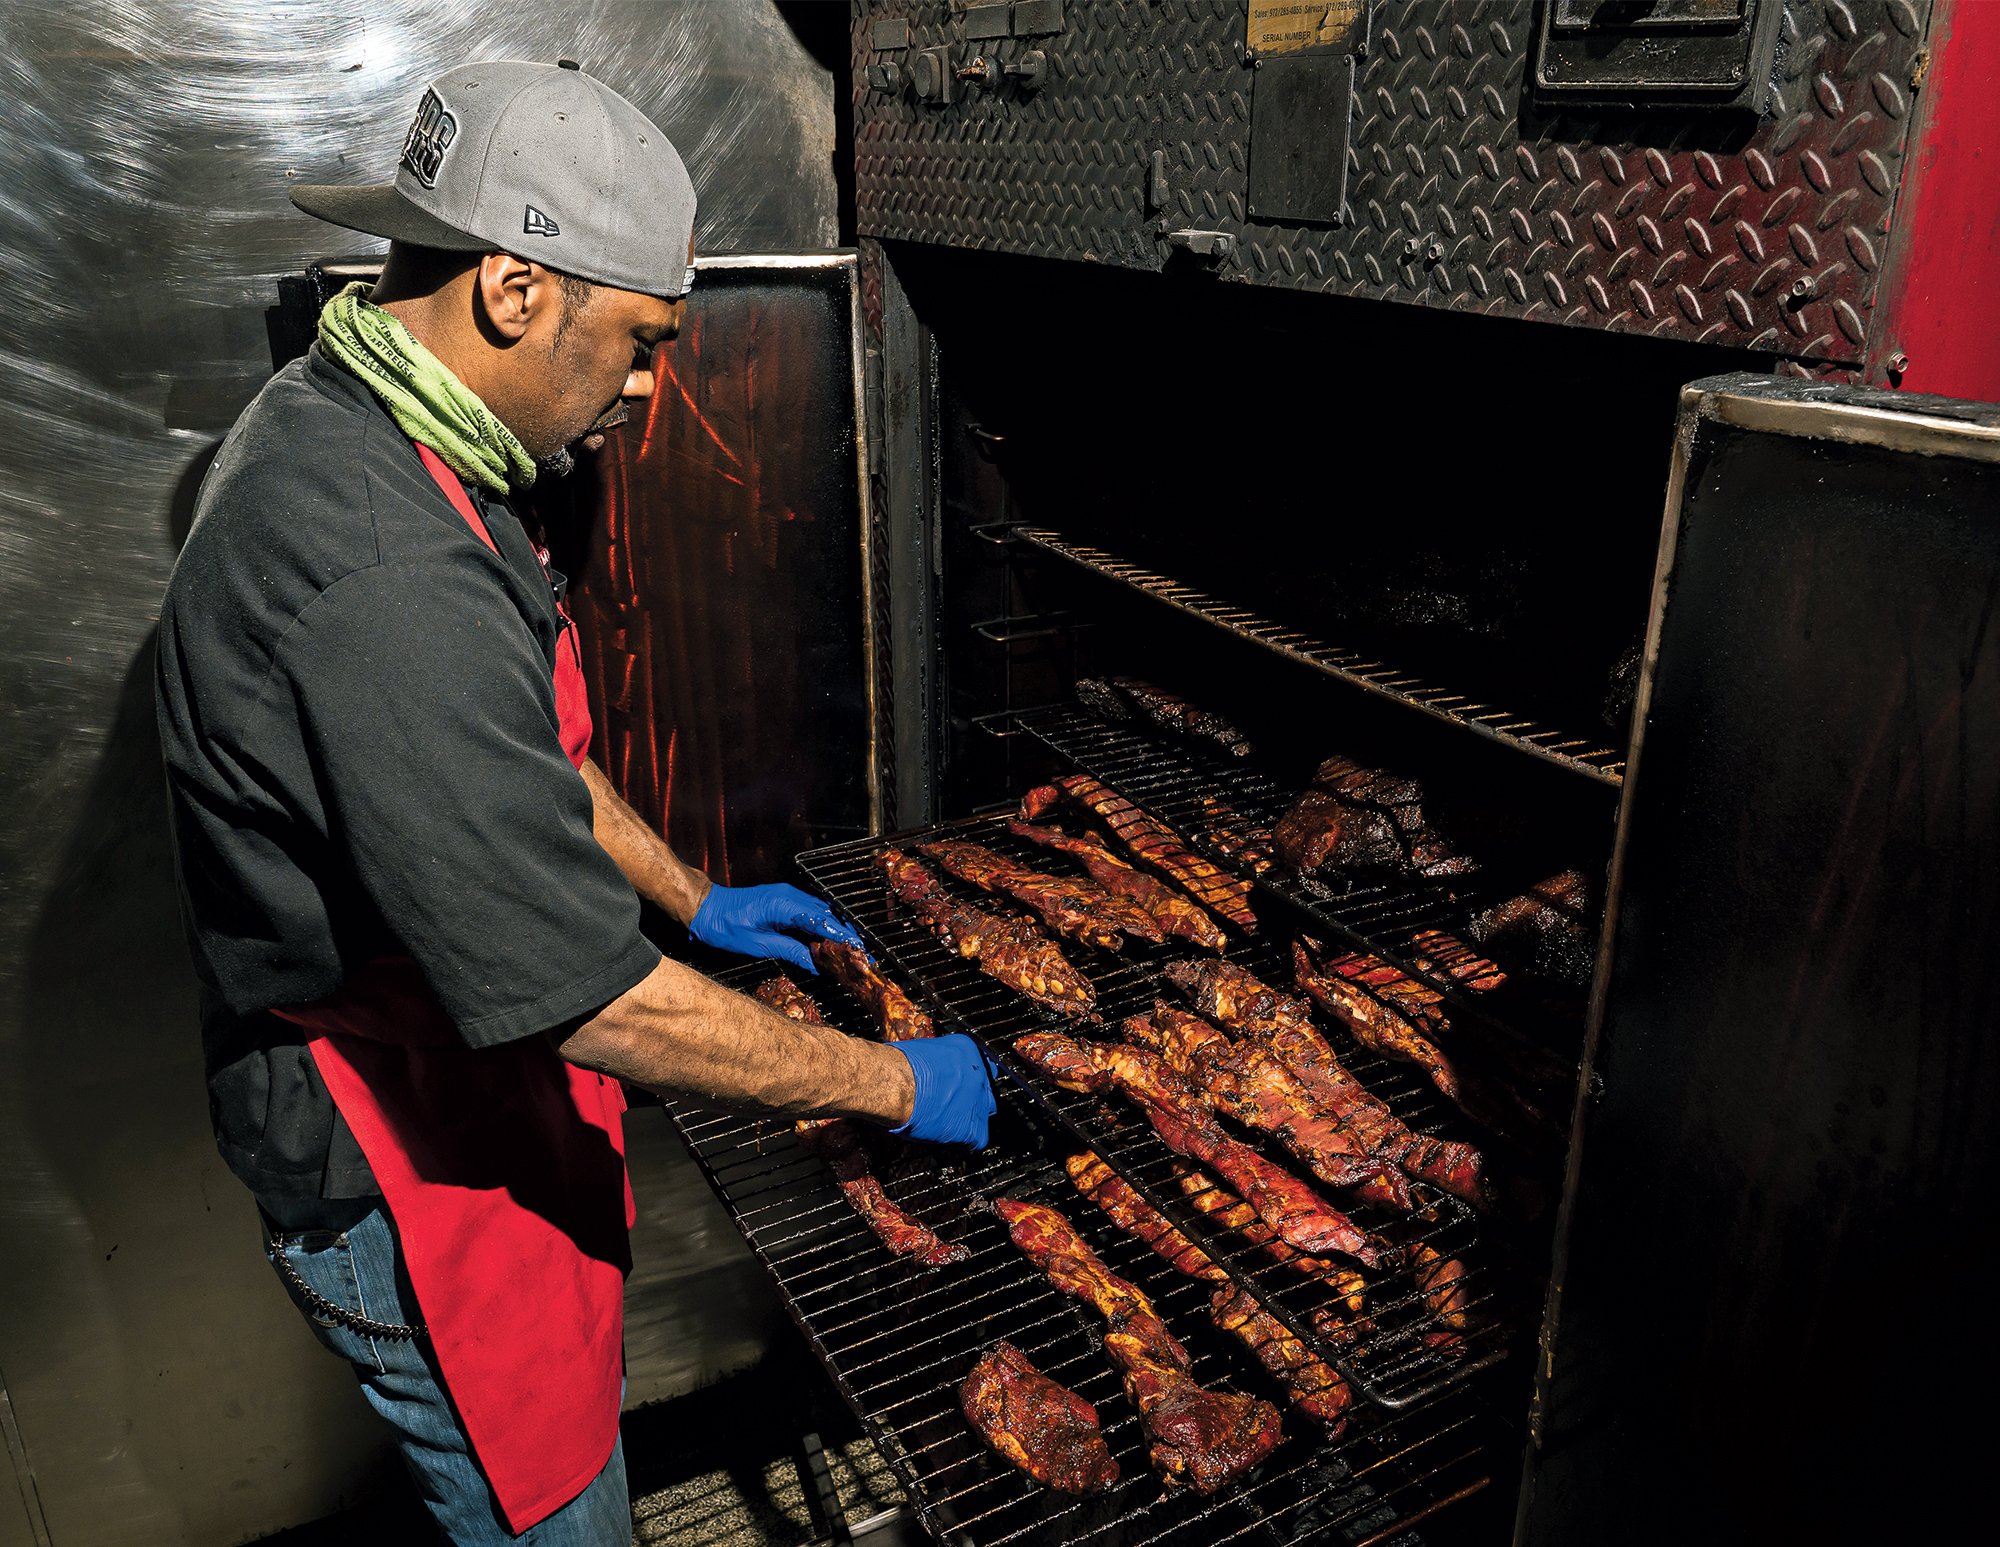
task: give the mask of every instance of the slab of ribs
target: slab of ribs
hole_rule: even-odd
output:
[[[1284,1387],[1291,1405],[1340,1433],[1353,1395],[1343,1379],[1261,1306],[1255,1297],[1233,1283],[1229,1275],[1093,1153],[1069,1156],[1065,1166],[1072,1183],[1122,1230],[1140,1240],[1180,1272],[1211,1285],[1210,1316],[1217,1327],[1237,1338]]]
[[[960,955],[976,962],[983,972],[1039,1004],[1072,1016],[1089,1016],[1095,1008],[1094,986],[1063,957],[1059,949],[1025,918],[1004,918],[964,904],[948,894],[934,873],[920,861],[895,848],[887,848],[874,861],[886,878],[891,893]]]
[[[1196,831],[1207,848],[1247,870],[1254,876],[1262,876],[1275,869],[1278,863],[1270,831],[1258,826],[1215,797],[1205,795],[1200,799],[1201,820]]]
[[[1281,860],[1303,875],[1327,868],[1343,871],[1386,872],[1436,878],[1465,874],[1476,866],[1431,827],[1423,811],[1421,788],[1415,781],[1362,766],[1337,755],[1319,765],[1310,788],[1297,799],[1272,830],[1272,844]]]
[[[1019,814],[1024,821],[1036,821],[1060,801],[1068,800],[1099,817],[1134,857],[1187,890],[1196,899],[1217,912],[1246,935],[1254,935],[1259,925],[1247,902],[1252,882],[1225,875],[1214,863],[1192,852],[1177,833],[1089,775],[1073,774],[1031,791],[1024,797]]]
[[[1358,1198],[1406,1211],[1413,1207],[1407,1181],[1393,1164],[1372,1153],[1344,1123],[1323,1111],[1304,1085],[1273,1053],[1251,1041],[1237,1042],[1206,1021],[1159,1001],[1150,1015],[1128,1017],[1121,1027],[1128,1041],[1162,1055],[1169,1067],[1205,1097],[1212,1109],[1249,1127],[1273,1135],[1328,1186],[1354,1189]]]
[[[1159,944],[1165,937],[1152,915],[1131,898],[1109,891],[1093,881],[1048,875],[1019,864],[982,845],[955,839],[920,844],[920,851],[958,879],[1012,899],[1031,909],[1049,928],[1062,935],[1111,951],[1121,950],[1127,933]]]
[[[1105,1492],[1118,1480],[1119,1468],[1102,1438],[1094,1405],[1038,1371],[1027,1357],[1004,1340],[983,1354],[959,1389],[960,1406],[968,1420],[994,1450],[1041,1484],[1066,1494],[1081,1495]]]
[[[821,939],[810,942],[809,951],[814,964],[854,996],[872,1014],[886,1039],[891,1042],[929,1037],[935,1033],[931,1019],[903,990],[882,975],[865,953],[852,945]]]
[[[1462,1091],[1458,1072],[1435,1043],[1402,1012],[1349,979],[1327,969],[1319,959],[1323,948],[1315,940],[1303,939],[1292,945],[1296,984],[1345,1026],[1361,1045],[1385,1056],[1417,1064],[1443,1094],[1457,1101]]]
[[[1233,1186],[1282,1239],[1304,1252],[1321,1255],[1334,1251],[1374,1268],[1383,1260],[1381,1248],[1362,1230],[1300,1180],[1224,1132],[1198,1094],[1155,1054],[1123,1044],[1084,1043],[1053,1033],[1034,1033],[1015,1039],[1013,1053],[1069,1090],[1098,1094],[1116,1091],[1134,1101],[1160,1138],[1172,1150],[1211,1169]]]
[[[1225,948],[1226,938],[1216,921],[1200,906],[1174,888],[1137,869],[1114,854],[1094,832],[1074,837],[1056,828],[1015,820],[1008,824],[1010,832],[1033,843],[1075,858],[1101,887],[1129,898],[1143,908],[1164,933],[1219,952]]]
[[[1199,1013],[1268,1048],[1300,1082],[1324,1114],[1338,1120],[1368,1152],[1387,1160],[1406,1174],[1483,1208],[1493,1201],[1482,1155],[1473,1145],[1416,1134],[1346,1069],[1312,1021],[1306,1002],[1276,990],[1232,962],[1169,963],[1164,973]]]
[[[794,1125],[800,1145],[828,1166],[842,1195],[876,1237],[892,1254],[913,1258],[928,1267],[944,1267],[965,1261],[970,1254],[964,1246],[944,1243],[928,1226],[890,1201],[871,1167],[858,1129],[845,1118],[805,1119]],[[786,976],[781,973],[756,988],[754,998],[792,1019],[806,1024],[827,1025],[816,1004]]]
[[[1014,1243],[1058,1290],[1091,1304],[1106,1321],[1105,1352],[1120,1371],[1126,1393],[1140,1414],[1154,1469],[1170,1483],[1183,1483],[1205,1495],[1244,1474],[1283,1440],[1280,1416],[1272,1404],[1250,1396],[1205,1389],[1190,1375],[1191,1360],[1142,1291],[1110,1272],[1062,1215],[1042,1205],[1001,1198],[994,1204]]]
[[[1136,713],[1169,732],[1209,741],[1231,755],[1242,758],[1251,754],[1251,745],[1241,732],[1226,719],[1142,680],[1126,676],[1115,676],[1103,679],[1083,678],[1076,683],[1077,698],[1091,709],[1110,718],[1126,720]]]

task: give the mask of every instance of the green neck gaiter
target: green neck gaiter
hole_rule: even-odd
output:
[[[400,429],[414,441],[427,445],[460,476],[503,495],[530,487],[537,476],[534,461],[517,437],[391,313],[368,302],[369,286],[358,282],[349,285],[325,305],[316,331],[319,345],[331,358],[354,373],[377,394]]]

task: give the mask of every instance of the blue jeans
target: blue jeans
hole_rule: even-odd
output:
[[[633,1532],[621,1436],[603,1470],[580,1495],[521,1535],[512,1534],[474,1457],[425,1340],[370,1338],[315,1314],[286,1286],[321,1343],[353,1366],[369,1404],[396,1429],[399,1448],[431,1514],[448,1541],[468,1547],[630,1547]],[[329,1228],[286,1233],[281,1239],[286,1262],[311,1289],[335,1305],[377,1322],[408,1325],[420,1319],[403,1270],[396,1236],[384,1210],[370,1200],[322,1205]]]

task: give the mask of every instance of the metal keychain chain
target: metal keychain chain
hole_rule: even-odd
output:
[[[273,1260],[282,1279],[302,1300],[310,1314],[335,1323],[364,1337],[386,1341],[401,1341],[428,1337],[427,1326],[390,1323],[374,1320],[342,1307],[327,1299],[304,1281],[284,1252],[285,1235],[277,1234],[269,1237]]]

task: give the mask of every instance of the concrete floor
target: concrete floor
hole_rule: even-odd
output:
[[[842,1510],[852,1530],[896,1508],[903,1496],[893,1477],[821,1370],[801,1346],[776,1350],[757,1365],[700,1391],[627,1413],[623,1425],[634,1516],[633,1547],[808,1547],[831,1540],[809,1508],[795,1448],[802,1433],[819,1433]],[[438,1539],[414,1491],[405,1484],[369,1505],[265,1539],[263,1547],[347,1547],[364,1540],[374,1547],[435,1547]],[[865,1547],[887,1547],[921,1540],[921,1531],[905,1519],[867,1533]]]

